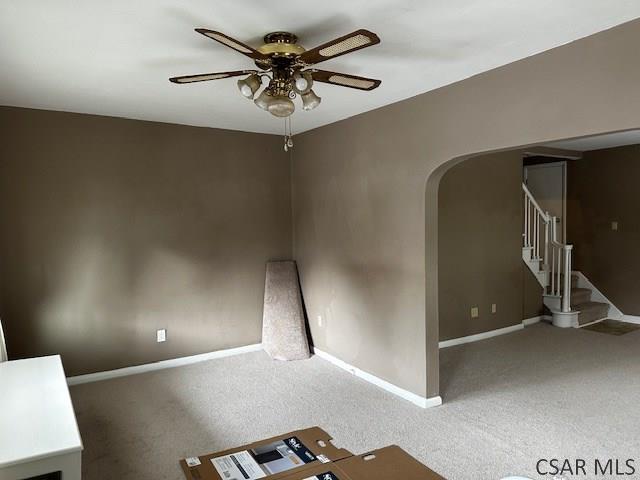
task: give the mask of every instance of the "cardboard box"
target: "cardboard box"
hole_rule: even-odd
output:
[[[260,478],[267,480],[277,480],[293,473],[309,469],[319,464],[325,464],[352,456],[351,452],[335,447],[331,442],[332,437],[318,426],[299,430],[238,447],[198,457],[192,457],[179,461],[187,480],[250,480]]]
[[[288,475],[282,480],[394,480],[398,479],[407,480],[446,480],[434,472],[397,446],[389,446],[363,455],[353,456],[333,463],[316,465],[308,469]]]

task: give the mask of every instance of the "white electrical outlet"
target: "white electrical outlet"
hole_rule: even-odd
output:
[[[491,306],[491,313],[495,313],[494,314],[497,312],[497,306],[494,302]]]
[[[611,221],[611,229],[615,231],[619,230],[618,229],[618,223],[617,221],[613,221],[612,223]]]
[[[158,343],[165,342],[166,340],[166,329],[158,329],[157,332],[157,341]]]
[[[319,327],[322,327],[323,325],[323,320],[322,315],[318,315],[317,318],[317,322]]]
[[[475,318],[479,317],[479,308],[476,306],[471,308],[471,318]]]

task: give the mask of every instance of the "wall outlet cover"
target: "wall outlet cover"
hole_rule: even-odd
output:
[[[611,229],[615,231],[619,230],[618,229],[618,222],[616,221],[612,221],[611,224]]]
[[[318,315],[317,318],[317,322],[319,327],[322,327],[323,325],[323,320],[322,315]]]
[[[477,307],[472,307],[471,310],[471,318],[475,318],[479,317],[479,308]]]
[[[493,303],[491,306],[491,311],[492,313],[496,313],[497,311],[497,304]]]
[[[158,343],[165,342],[166,340],[166,329],[158,329],[157,332],[157,341]]]

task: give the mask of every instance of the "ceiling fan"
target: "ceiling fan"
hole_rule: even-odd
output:
[[[277,117],[288,117],[296,110],[293,101],[298,95],[301,97],[303,110],[312,110],[320,104],[321,99],[312,91],[313,81],[368,91],[376,89],[382,81],[358,76],[322,70],[312,68],[315,64],[380,43],[380,39],[375,33],[361,29],[328,42],[310,50],[305,50],[298,42],[296,35],[288,32],[275,32],[265,35],[264,40],[265,44],[255,49],[222,33],[202,28],[195,28],[197,32],[210,38],[252,59],[260,70],[244,70],[181,76],[170,78],[171,82],[181,84],[221,79],[248,75],[244,78],[238,80],[237,85],[242,95],[249,99],[253,99],[257,106]],[[264,83],[266,88],[257,93]]]

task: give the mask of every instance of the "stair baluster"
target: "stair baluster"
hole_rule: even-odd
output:
[[[573,245],[564,245],[563,247],[565,267],[564,269],[565,273],[564,278],[564,291],[562,297],[562,312],[567,313],[571,311],[571,267],[571,256]]]

